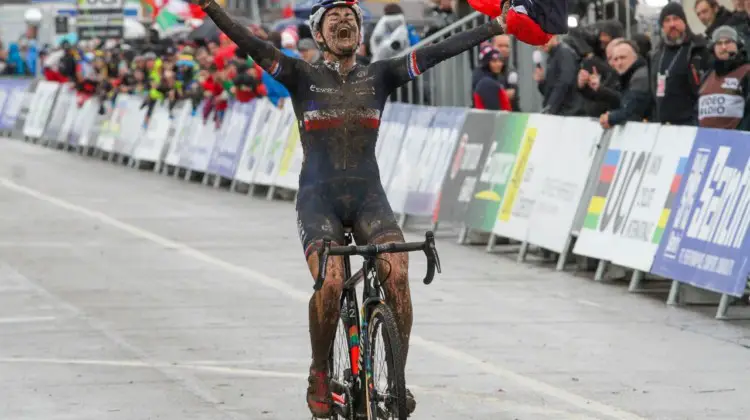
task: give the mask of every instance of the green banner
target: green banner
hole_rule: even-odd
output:
[[[466,226],[473,230],[484,232],[491,232],[493,228],[516,158],[519,149],[522,142],[529,114],[520,113],[502,113],[497,115],[495,126],[495,142],[492,146],[491,151],[488,155],[475,189],[475,193],[469,205],[466,220]]]

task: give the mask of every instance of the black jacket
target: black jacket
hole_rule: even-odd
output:
[[[544,80],[538,84],[539,90],[543,96],[543,107],[546,113],[556,115],[570,116],[577,115],[583,115],[583,109],[582,98],[577,88],[578,56],[566,43],[561,43],[550,51],[547,62],[547,67]]]
[[[585,115],[598,118],[602,114],[610,110],[618,108],[620,104],[619,78],[616,72],[602,59],[597,56],[591,56],[582,62],[581,68],[593,73],[594,67],[600,76],[600,87],[596,92],[587,86],[585,86],[579,90],[584,98],[583,106]]]
[[[719,27],[725,25],[736,27],[742,25],[744,20],[742,14],[736,13],[731,12],[723,6],[720,5],[713,23],[705,30],[705,34],[708,39],[710,39],[714,31]]]
[[[666,83],[665,97],[654,97],[654,104],[653,121],[657,122],[684,125],[697,125],[697,105],[701,80],[710,67],[711,59],[710,53],[705,37],[693,35],[688,29],[687,40],[680,45],[667,45],[664,41],[652,52],[650,62],[650,77],[651,91],[653,95],[657,95],[657,76],[671,67]]]
[[[649,116],[652,105],[652,96],[650,89],[648,66],[643,58],[639,57],[633,65],[624,73],[620,77],[621,94],[620,107],[614,110],[609,113],[609,121],[610,125],[622,124],[628,121],[641,121]]]

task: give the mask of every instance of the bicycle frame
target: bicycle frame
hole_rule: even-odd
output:
[[[374,387],[372,376],[372,365],[363,366],[364,355],[369,355],[368,324],[371,308],[383,301],[379,281],[376,263],[376,257],[366,256],[364,258],[362,269],[352,276],[350,256],[344,256],[345,281],[341,298],[342,316],[346,330],[351,370],[351,377],[354,393],[366,397],[362,400],[354,399],[353,401],[365,404],[367,418],[372,418],[370,395]],[[363,302],[360,314],[356,288],[360,281],[364,281]],[[356,413],[361,411],[363,407],[352,406],[353,413],[349,413],[349,418],[355,418]],[[341,400],[337,401],[334,393],[334,402],[344,406],[349,400]],[[346,246],[352,242],[351,235],[346,234]],[[372,274],[372,284],[368,278]],[[354,398],[350,394],[347,398]],[[346,308],[343,307],[346,302]]]
[[[345,233],[345,247],[331,247],[331,241],[327,239],[323,241],[323,248],[319,253],[319,267],[317,279],[313,287],[317,292],[323,285],[329,255],[343,256],[345,277],[340,304],[342,310],[341,317],[345,327],[351,369],[349,377],[342,378],[345,382],[332,381],[332,385],[340,388],[342,393],[331,392],[334,404],[338,407],[350,408],[346,416],[350,420],[361,418],[361,414],[366,414],[367,419],[373,419],[373,401],[370,401],[374,388],[368,336],[368,322],[374,307],[384,302],[378,276],[377,263],[378,255],[384,253],[423,251],[427,259],[427,273],[423,281],[427,285],[433,281],[435,271],[441,273],[439,257],[435,248],[434,233],[427,231],[424,242],[374,244],[359,246],[349,246],[353,241],[352,232]],[[350,255],[361,255],[364,259],[362,268],[352,275]],[[363,302],[360,310],[356,293],[356,286],[364,280]],[[361,399],[353,396],[364,396]],[[361,405],[355,407],[354,403]]]

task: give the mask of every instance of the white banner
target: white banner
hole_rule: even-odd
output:
[[[407,196],[413,179],[418,179],[418,170],[417,165],[430,132],[430,127],[436,112],[437,108],[433,107],[418,107],[411,112],[410,124],[404,135],[404,140],[397,158],[394,172],[390,181],[384,180],[383,184],[386,188],[388,200],[394,213],[403,214],[405,208]]]
[[[143,98],[128,95],[125,97],[124,110],[120,126],[119,135],[116,139],[114,152],[124,156],[130,156],[137,143],[138,137],[143,128],[144,120],[147,110],[140,108],[143,102]]]
[[[376,158],[378,163],[381,183],[386,190],[390,183],[402,144],[409,122],[409,118],[415,106],[399,103],[390,103],[389,120],[381,122],[376,148]]]
[[[641,198],[641,180],[648,167],[650,154],[655,144],[661,126],[654,124],[628,122],[625,126],[616,127],[602,164],[597,171],[592,171],[592,176],[596,176],[599,180],[588,206],[588,212],[574,249],[574,253],[611,262],[622,251],[619,247],[624,243],[623,239],[631,235],[631,230],[637,225],[631,225],[628,220],[633,209]],[[646,270],[651,269],[647,265]]]
[[[196,119],[198,120],[197,127],[194,128],[192,139],[187,153],[189,156],[189,164],[187,168],[193,171],[200,172],[204,172],[207,170],[216,141],[217,137],[216,123],[214,121],[214,111],[212,111],[204,123],[199,115]]]
[[[259,100],[255,112],[247,130],[245,144],[241,159],[236,172],[235,179],[244,183],[253,184],[255,172],[263,156],[266,138],[264,134],[267,130],[268,124],[273,121],[275,113],[280,112],[271,102],[264,98]]]
[[[264,130],[263,135],[265,138],[263,154],[253,179],[253,184],[268,185],[273,185],[287,138],[286,132],[289,125],[294,123],[296,120],[292,106],[290,101],[285,101],[285,105],[282,109],[276,108]]]
[[[553,143],[566,141],[560,135],[563,118],[555,116],[538,114],[531,114],[527,120],[524,136],[513,167],[511,174],[492,232],[497,235],[518,240],[526,240],[531,213],[544,183],[547,160],[554,158],[551,154],[555,147]]]
[[[96,98],[93,97],[85,102],[79,115],[79,121],[80,125],[78,129],[80,134],[78,144],[83,147],[94,146],[95,144],[93,136],[93,128],[97,118],[98,112],[100,108],[100,101]]]
[[[162,103],[155,106],[147,128],[141,132],[140,138],[134,152],[133,158],[139,161],[155,162],[159,162],[169,133],[170,123],[169,112],[166,105]]]
[[[286,143],[279,166],[279,171],[275,183],[279,187],[295,190],[299,188],[299,179],[304,158],[304,154],[300,138],[299,125],[296,119],[289,129]]]
[[[23,135],[30,138],[41,138],[43,134],[51,113],[55,100],[56,95],[60,84],[54,82],[44,81],[40,81],[37,86],[32,98],[28,113],[25,122],[23,129]]]
[[[612,246],[616,251],[611,258],[612,263],[646,272],[650,270],[661,239],[661,234],[666,225],[672,205],[679,187],[678,175],[682,173],[697,133],[697,127],[667,125],[660,128],[654,147],[648,157],[640,184],[631,210],[623,208],[614,218],[623,217],[622,223],[624,227],[614,239]]]
[[[580,201],[591,172],[595,172],[596,168],[591,167],[604,131],[597,121],[585,118],[563,117],[556,140],[549,143],[541,184],[531,214],[527,237],[528,242],[556,252],[562,252],[573,227]]]

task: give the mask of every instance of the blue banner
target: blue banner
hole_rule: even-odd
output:
[[[418,165],[432,168],[424,172],[423,168],[419,168],[422,172],[416,176],[420,178],[416,186],[408,192],[404,208],[404,212],[409,215],[426,216],[432,215],[449,161],[455,146],[455,139],[463,124],[467,109],[455,107],[439,107],[431,123],[431,132],[427,140]]]
[[[214,147],[207,171],[210,173],[219,175],[225,178],[234,178],[244,147],[247,131],[247,127],[255,111],[257,102],[256,99],[246,103],[235,102],[231,105],[228,122],[226,118],[221,128],[221,132]]]
[[[669,219],[652,267],[653,273],[698,287],[720,293],[738,296],[743,295],[749,271],[750,245],[748,230],[750,223],[750,134],[738,131],[699,129],[694,145],[687,163],[675,203],[670,211]]]
[[[25,78],[0,78],[0,130],[5,131],[13,130],[24,95],[23,94],[28,88],[32,80]]]

